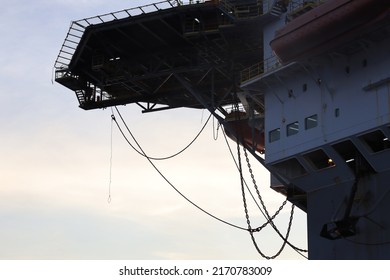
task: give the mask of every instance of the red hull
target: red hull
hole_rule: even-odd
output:
[[[238,112],[233,112],[227,116],[226,120],[228,125],[230,129],[225,129],[227,136],[233,140],[237,142],[237,135],[250,147],[254,147],[256,151],[260,153],[264,153],[265,149],[264,132],[250,126],[248,122],[248,118],[247,118],[245,113],[241,112],[237,113]]]
[[[390,1],[386,0],[329,0],[323,4],[296,18],[275,33],[275,39],[270,43],[272,48],[282,63],[286,63],[298,60],[312,55],[321,53],[332,47],[341,43],[346,40],[352,35],[359,34],[366,26],[371,24],[389,12]]]

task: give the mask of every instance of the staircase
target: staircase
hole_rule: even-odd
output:
[[[85,99],[85,94],[84,90],[75,90],[76,96],[79,102],[79,106],[80,105],[84,104],[86,100]]]
[[[86,101],[85,94],[85,89],[86,85],[81,82],[77,76],[71,74],[68,69],[63,69],[61,70],[57,70],[55,76],[55,81],[72,90],[75,92],[80,105]]]
[[[272,6],[271,11],[270,9],[270,14],[276,17],[280,17],[283,13],[287,12],[287,8],[283,3],[282,1],[275,1],[275,2]]]

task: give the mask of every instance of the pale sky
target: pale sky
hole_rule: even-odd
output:
[[[161,177],[146,160],[129,148],[115,127],[113,131],[111,182],[111,203],[108,203],[110,172],[111,109],[87,111],[78,108],[74,93],[56,83],[52,83],[53,65],[68,30],[71,21],[141,5],[153,1],[97,0],[28,0],[8,1],[1,0],[0,19],[0,91],[3,106],[0,112],[1,143],[0,148],[0,259],[222,259],[261,259],[253,245],[249,233],[218,222],[201,212],[178,195]],[[239,175],[221,133],[217,140],[213,140],[213,126],[211,121],[197,142],[181,155],[171,160],[156,163],[163,173],[182,192],[201,207],[222,219],[246,228]],[[182,109],[143,114],[137,105],[119,107],[133,133],[150,156],[160,157],[174,154],[189,143],[199,131],[208,117],[208,111]],[[271,215],[278,209],[284,198],[269,188],[269,174],[252,158],[255,175]],[[296,208],[290,240],[295,246],[306,249],[306,215]],[[256,235],[259,246],[268,255],[274,255],[283,243],[272,228],[268,228]],[[248,197],[252,227],[261,226],[266,220]],[[291,204],[288,204],[275,221],[282,233],[286,232]],[[287,247],[278,259],[303,259],[298,253]],[[230,141],[234,152],[237,147]]]

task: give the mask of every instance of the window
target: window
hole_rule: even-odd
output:
[[[293,122],[295,123],[288,124],[287,127],[287,136],[291,136],[297,134],[299,131],[299,123],[297,122]]]
[[[318,123],[318,115],[316,114],[311,116],[310,116],[306,118],[305,119],[305,128],[306,130],[317,127]]]
[[[340,109],[338,108],[336,108],[334,112],[335,114],[335,116],[336,118],[340,116]]]
[[[275,129],[269,132],[269,142],[271,143],[279,140],[280,138],[280,128],[276,128],[278,129]]]

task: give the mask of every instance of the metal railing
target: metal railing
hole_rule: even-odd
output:
[[[63,69],[67,68],[88,25],[89,26],[132,17],[137,16],[143,14],[154,12],[183,5],[188,1],[174,0],[165,0],[159,2],[138,7],[123,10],[78,20],[72,22],[63,44],[62,44],[61,48],[54,65],[54,69]]]
[[[289,3],[287,20],[290,21],[295,18],[305,13],[310,10],[315,8],[320,5],[326,2],[326,0],[314,0],[310,1],[290,1]]]
[[[238,0],[237,3],[232,3],[228,1],[224,0],[218,0],[219,4],[222,9],[226,12],[230,14],[237,19],[248,19],[260,16],[267,13],[271,12],[275,5],[276,0],[258,0],[256,4],[250,4],[252,5],[244,4],[240,4]]]
[[[132,17],[153,12],[185,5],[201,4],[207,2],[212,2],[216,3],[227,12],[232,14],[235,18],[241,19],[245,18],[256,17],[268,12],[274,7],[276,0],[259,0],[257,5],[231,5],[229,1],[223,0],[164,0],[159,2],[105,14],[74,21],[71,24],[68,32],[57,57],[54,66],[55,69],[59,70],[68,68],[68,66],[87,27],[94,25],[108,22]]]
[[[258,78],[267,73],[282,66],[278,59],[275,55],[274,55],[262,61],[257,63],[241,71],[241,84],[249,81],[253,79]],[[315,0],[313,1],[290,1],[288,9],[290,18],[296,14],[304,13],[306,11],[314,8],[322,4],[327,1],[321,0]],[[272,1],[272,5],[268,8],[272,10],[276,3],[276,1]]]
[[[276,69],[280,67],[281,65],[278,59],[275,55],[274,55],[262,61],[257,63],[241,71],[241,84],[246,82],[255,78],[257,78],[265,74],[266,73]]]
[[[187,5],[196,4],[203,3],[207,0],[187,0],[185,1],[181,0],[177,0],[179,1],[175,1],[177,2],[179,6],[182,5]]]
[[[77,79],[79,77],[76,75],[72,75],[72,74],[68,72],[70,71],[63,70],[59,71],[56,71],[55,74],[55,79],[58,80],[56,79],[61,79],[69,77]]]
[[[324,0],[313,0],[309,1],[289,1],[289,10],[290,12],[301,9],[303,7],[308,6],[315,7],[319,5],[324,3],[326,1]]]

